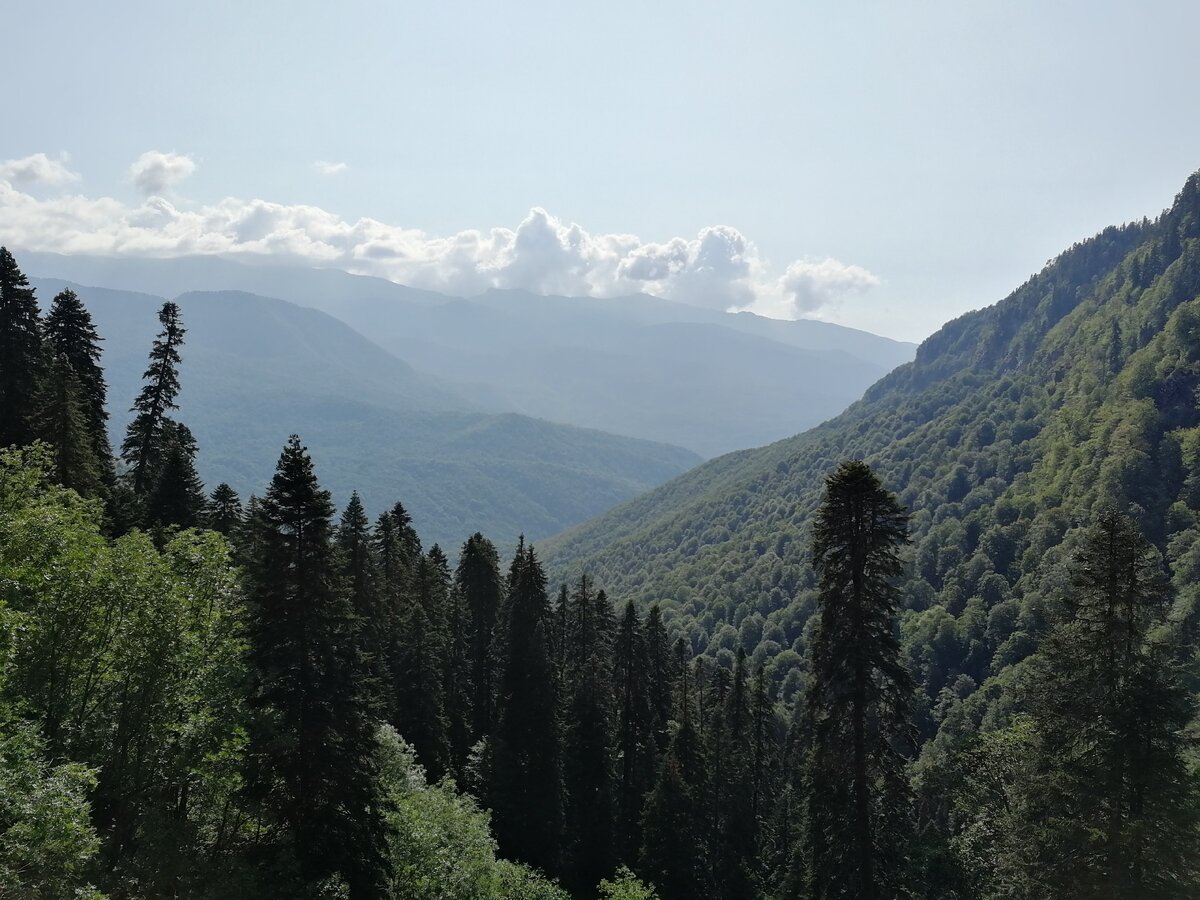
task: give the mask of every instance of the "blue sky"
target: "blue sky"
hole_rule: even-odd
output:
[[[1193,2],[875,2],[693,3],[88,3],[22,4],[7,14],[0,77],[7,86],[0,163],[0,240],[37,249],[139,253],[241,251],[348,267],[463,293],[493,284],[551,291],[617,292],[637,288],[695,302],[755,308],[778,315],[810,314],[902,338],[920,339],[954,315],[998,300],[1063,248],[1109,224],[1158,213],[1200,163],[1200,106],[1194,72],[1200,5]]]

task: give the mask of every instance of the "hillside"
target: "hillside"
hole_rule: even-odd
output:
[[[420,373],[336,319],[313,309],[245,293],[186,293],[178,298],[186,328],[179,417],[191,427],[200,445],[199,470],[209,487],[226,480],[244,496],[264,489],[287,435],[295,431],[303,436],[337,502],[344,503],[353,488],[361,493],[369,512],[376,513],[401,499],[427,538],[454,548],[479,528],[503,542],[514,541],[521,531],[538,538],[588,518],[667,479],[699,461],[695,455],[683,449],[507,414],[486,413],[434,378]],[[163,298],[75,285],[105,338],[103,361],[110,387],[111,431],[118,446],[128,419],[126,408],[138,389]],[[44,303],[68,283],[54,280],[31,279]]]
[[[830,470],[843,458],[864,458],[912,511],[912,542],[903,630],[906,653],[931,705],[943,687],[953,684],[960,698],[1030,652],[1045,621],[1043,607],[1054,598],[1059,562],[1099,503],[1108,500],[1133,511],[1140,525],[1164,553],[1185,604],[1195,603],[1200,545],[1200,419],[1195,392],[1200,381],[1200,177],[1196,175],[1160,219],[1111,228],[1069,249],[1002,302],[952,321],[921,345],[914,360],[881,380],[845,413],[815,429],[762,448],[721,457],[542,546],[559,578],[586,570],[618,598],[661,602],[673,628],[686,634],[695,650],[729,660],[740,639],[790,698],[799,684],[807,623],[814,603],[808,553],[810,517]]]
[[[644,295],[617,298],[545,297],[521,291],[491,290],[477,297],[455,298],[338,271],[248,265],[211,256],[162,260],[115,259],[29,254],[27,266],[32,273],[169,297],[191,290],[240,290],[289,300],[325,311],[483,407],[684,446],[706,457],[775,440],[837,415],[885,372],[913,358],[913,345],[825,322],[772,320],[748,313],[733,314]]]

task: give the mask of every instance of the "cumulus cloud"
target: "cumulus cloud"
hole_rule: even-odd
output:
[[[862,292],[879,285],[880,280],[866,269],[853,265],[847,265],[831,258],[816,262],[796,262],[789,266],[781,280],[783,294],[791,300],[797,313],[804,314],[815,312],[831,305],[845,295]]]
[[[191,175],[195,170],[196,164],[189,156],[152,150],[144,153],[130,166],[129,173],[134,184],[145,196],[161,195],[169,188]]]
[[[35,185],[60,186],[78,181],[81,176],[67,168],[65,156],[59,160],[52,159],[42,152],[18,159],[0,160],[0,179],[19,185]]]
[[[314,162],[313,167],[320,175],[331,176],[343,173],[348,169],[348,164],[344,162],[332,162],[321,160]]]
[[[159,195],[165,187],[193,170],[191,159],[157,153],[145,166],[134,165],[149,196],[136,207],[111,198],[90,198],[78,195],[37,198],[0,179],[0,242],[25,249],[81,254],[163,257],[196,254],[256,255],[279,262],[334,267],[457,295],[472,295],[494,287],[550,294],[603,297],[645,293],[717,309],[746,309],[780,318],[819,315],[845,297],[872,288],[880,281],[866,269],[832,260],[792,263],[783,274],[773,273],[753,243],[734,227],[706,227],[694,238],[675,237],[663,243],[647,242],[631,234],[592,233],[536,207],[514,228],[498,227],[440,236],[367,218],[349,221],[319,207],[230,198],[211,205],[176,204]]]

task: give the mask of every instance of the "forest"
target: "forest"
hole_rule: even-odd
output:
[[[400,501],[372,522],[357,494],[338,512],[299,436],[289,438],[261,497],[201,485],[192,433],[171,415],[186,384],[186,323],[167,301],[124,441],[110,447],[100,340],[81,297],[64,290],[43,314],[14,257],[0,253],[0,460],[0,897],[625,898],[1188,898],[1200,894],[1200,796],[1195,699],[1200,491],[1200,175],[1161,218],[1112,229],[1071,249],[1000,304],[951,322],[841,417],[789,441],[720,458],[538,549],[522,541],[509,561],[480,533],[458,548],[424,547]]]

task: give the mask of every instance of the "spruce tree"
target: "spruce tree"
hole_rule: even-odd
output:
[[[246,520],[246,514],[242,506],[239,495],[228,483],[222,482],[213,491],[208,500],[205,518],[206,527],[223,535],[232,540],[236,540]]]
[[[647,677],[653,723],[652,728],[658,753],[665,751],[670,735],[670,726],[673,697],[678,670],[678,662],[674,658],[658,604],[654,604],[649,611],[646,622],[646,651],[648,664]]]
[[[694,728],[690,685],[685,665],[681,670],[676,714],[679,724],[672,735],[653,790],[647,800],[642,821],[643,842],[638,869],[641,875],[656,886],[664,900],[685,900],[713,895],[713,889],[706,849],[707,794],[708,782],[707,762],[700,737]],[[682,650],[682,642],[678,642],[676,650]]]
[[[564,739],[564,783],[567,802],[568,848],[572,880],[581,887],[591,887],[611,873],[616,863],[614,835],[614,808],[615,780],[612,764],[614,751],[612,651],[612,609],[603,591],[596,592],[590,579],[582,574],[567,602],[565,645],[566,673],[564,688],[566,696]]]
[[[617,631],[614,649],[614,682],[617,700],[616,766],[617,770],[616,842],[619,859],[632,863],[641,845],[641,814],[647,794],[653,785],[657,752],[653,733],[654,715],[651,703],[649,679],[650,666],[645,637],[633,602],[628,601]]]
[[[1158,555],[1129,517],[1106,506],[1071,563],[1071,585],[1064,600],[1065,613],[1043,643],[1032,672],[1029,704],[1038,736],[1029,828],[1040,850],[1035,878],[1057,898],[1101,897],[1126,899],[1192,897],[1200,884],[1200,783],[1188,764],[1186,731],[1194,715],[1194,701],[1185,684],[1178,647],[1165,628],[1171,595]]]
[[[552,874],[560,870],[563,823],[563,799],[560,736],[558,722],[558,687],[551,662],[548,636],[549,612],[544,571],[531,546],[526,546],[522,537],[509,570],[505,603],[498,621],[496,634],[497,726],[493,736],[490,798],[497,840],[504,855],[528,863]]]
[[[45,336],[51,353],[64,356],[80,383],[87,425],[93,437],[94,452],[107,482],[112,475],[112,451],[108,435],[107,387],[100,362],[101,356],[100,339],[88,310],[74,291],[65,289],[54,297],[50,311],[45,320]]]
[[[499,569],[498,555],[495,546],[478,531],[463,544],[455,574],[455,588],[469,616],[468,631],[470,645],[469,678],[472,689],[472,707],[473,721],[471,737],[472,744],[491,733],[494,725],[494,679],[491,649],[497,617],[503,598],[503,585]]]
[[[336,572],[331,521],[333,509],[329,493],[319,486],[310,456],[295,435],[287,443],[269,488],[253,518],[249,630],[254,677],[252,701],[258,712],[251,738],[250,794],[281,819],[303,878],[311,886],[337,873],[347,881],[353,899],[381,897],[389,873],[384,848],[383,822],[377,788],[374,727],[361,683],[363,669],[353,608]]]
[[[436,559],[420,556],[412,577],[412,587],[402,595],[391,659],[391,686],[395,703],[393,725],[402,736],[413,745],[419,760],[431,780],[436,781],[448,771],[450,762],[449,729],[445,714],[444,669],[447,644],[443,605],[446,586]]]
[[[443,679],[451,774],[459,777],[465,772],[472,745],[473,718],[471,706],[474,692],[472,682],[470,615],[464,596],[453,583],[449,588],[447,618],[447,646],[443,669]]]
[[[196,443],[189,429],[181,423],[168,419],[162,422],[161,461],[145,504],[147,524],[158,529],[170,527],[191,528],[200,524],[206,503],[203,487],[195,468]]]
[[[365,674],[364,687],[369,697],[373,714],[383,719],[391,705],[386,662],[386,625],[381,610],[369,522],[358,493],[353,491],[336,530],[336,543],[341,577],[348,591],[358,621],[359,649],[362,654]]]
[[[907,702],[912,690],[911,678],[900,661],[895,626],[898,592],[895,583],[902,570],[899,551],[907,541],[907,514],[864,462],[845,462],[827,479],[825,495],[816,515],[812,559],[818,575],[819,618],[811,646],[812,680],[806,707],[812,720],[813,744],[808,781],[808,886],[814,899],[851,896],[872,900],[895,897],[900,891],[902,853],[899,845],[907,831],[908,810],[903,769]]]
[[[46,376],[38,392],[38,400],[33,422],[35,436],[49,444],[53,454],[53,476],[57,482],[86,496],[94,496],[101,491],[104,466],[96,451],[96,442],[89,422],[85,392],[66,356],[57,352],[51,359]]]
[[[34,292],[8,249],[0,246],[0,447],[29,444],[35,437],[35,414],[40,382],[43,376],[46,362],[41,319]]]
[[[129,476],[135,494],[141,498],[152,489],[166,447],[167,411],[177,409],[176,399],[180,389],[178,367],[181,361],[179,350],[186,330],[182,327],[178,305],[168,301],[160,308],[159,319],[162,329],[153,343],[147,368],[143,375],[145,384],[131,408],[135,415],[129,425],[121,450],[121,456],[129,468]]]
[[[712,755],[722,760],[720,777],[716,781],[713,792],[716,803],[714,811],[715,839],[713,867],[718,896],[746,900],[754,896],[753,869],[757,853],[757,822],[754,812],[754,756],[752,702],[745,651],[739,648],[730,686],[719,714],[719,721],[712,733],[712,741],[716,748]]]

